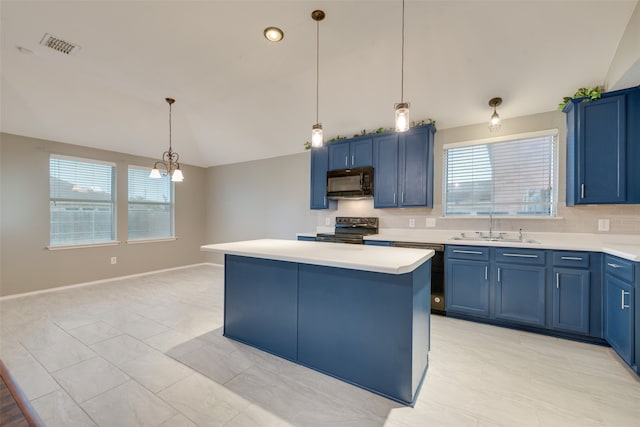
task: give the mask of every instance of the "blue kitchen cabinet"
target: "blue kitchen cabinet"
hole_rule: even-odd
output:
[[[395,133],[382,136],[375,139],[373,145],[374,188],[374,208],[387,208],[398,207],[397,197],[398,177],[398,137]]]
[[[589,332],[589,318],[590,270],[573,269],[569,268],[554,268],[553,273],[554,277],[552,315],[552,328],[587,335]]]
[[[636,343],[635,330],[636,326],[635,287],[637,264],[611,255],[605,255],[605,276],[604,280],[605,296],[605,337],[607,341],[623,360],[638,371],[635,350]]]
[[[640,145],[637,140],[640,136],[640,86],[632,88],[603,94],[601,99],[585,102],[580,99],[570,101],[563,111],[567,114],[567,172],[566,201],[569,206],[581,204],[611,204],[640,203],[640,169],[635,166],[640,155]]]
[[[495,257],[496,265],[495,317],[501,320],[542,327],[546,324],[545,308],[546,266],[546,252],[542,250],[515,248],[497,248]]]
[[[374,208],[433,207],[433,147],[435,128],[432,124],[423,126],[415,127],[404,133],[395,133],[374,138],[373,145],[374,187]]]
[[[398,190],[400,195],[399,202],[399,207],[433,207],[433,148],[435,127],[430,126],[415,128],[408,132],[401,134],[399,138],[399,186]]]
[[[373,162],[372,147],[373,138],[359,138],[340,142],[336,142],[328,144],[329,156],[329,170],[336,170],[372,166]]]
[[[337,205],[336,201],[332,200],[328,200],[326,196],[327,174],[329,163],[329,150],[325,145],[324,147],[314,148],[311,149],[311,166],[310,195],[310,209],[335,209]]]
[[[470,246],[447,246],[445,250],[445,301],[447,313],[458,313],[482,317],[489,317],[490,311],[489,264],[489,248]]]
[[[393,242],[391,241],[377,240],[364,240],[364,244],[366,245],[375,246],[385,246],[389,247],[393,246]]]
[[[297,240],[300,241],[316,241],[316,237],[314,236],[297,236]]]

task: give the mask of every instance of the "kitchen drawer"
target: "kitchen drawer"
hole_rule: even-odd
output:
[[[606,273],[617,277],[631,284],[634,280],[634,262],[620,258],[610,255],[605,255],[605,261],[604,265]]]
[[[486,261],[489,259],[489,247],[471,246],[454,246],[446,245],[446,257],[449,258]]]
[[[553,265],[557,267],[587,268],[589,268],[589,263],[590,257],[589,253],[585,252],[575,251],[553,251]]]
[[[545,257],[546,251],[544,250],[518,248],[496,248],[496,262],[541,265],[545,265]]]

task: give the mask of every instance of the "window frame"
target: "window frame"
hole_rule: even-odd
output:
[[[548,220],[559,219],[559,208],[558,204],[559,196],[559,129],[544,129],[544,130],[522,133],[505,135],[496,137],[447,143],[443,144],[442,167],[442,217],[449,219],[460,219],[487,218],[491,216],[502,219],[529,219]],[[463,214],[447,214],[447,191],[448,183],[447,150],[456,148],[486,145],[497,143],[522,140],[527,139],[540,138],[542,137],[551,137],[552,150],[551,165],[550,172],[552,176],[551,183],[552,188],[550,214],[548,215],[525,215],[493,213],[485,214],[471,213],[467,215]]]
[[[145,171],[148,175],[152,169],[148,167],[131,164],[127,165],[127,237],[126,244],[151,243],[165,241],[172,241],[177,240],[175,224],[175,182],[171,181],[170,176],[163,176],[163,179],[168,179],[171,203],[149,202],[132,202],[129,197],[129,186],[130,182],[129,175],[129,170],[133,169]],[[157,205],[165,206],[170,205],[171,209],[171,216],[170,220],[171,236],[148,237],[134,238],[129,237],[129,228],[130,224],[129,217],[129,205],[133,203],[135,205]],[[147,178],[151,180],[153,178]]]
[[[52,153],[49,153],[49,195],[48,244],[45,249],[51,250],[72,249],[77,248],[90,247],[111,246],[119,244],[117,237],[117,207],[117,164],[113,162],[89,158]],[[111,197],[110,201],[111,207],[111,240],[89,241],[66,243],[52,243],[51,210],[51,202],[71,202],[80,201],[73,199],[51,198],[51,159],[57,159],[82,163],[111,166]],[[93,202],[105,202],[100,199]]]

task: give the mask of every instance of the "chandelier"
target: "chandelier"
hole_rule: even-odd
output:
[[[164,98],[169,105],[169,149],[163,153],[162,160],[160,161],[156,161],[149,177],[155,179],[161,179],[163,175],[171,175],[171,181],[178,182],[183,182],[183,175],[180,169],[179,158],[179,154],[172,151],[171,138],[171,107],[175,100],[171,98]],[[159,169],[163,169],[162,174]]]

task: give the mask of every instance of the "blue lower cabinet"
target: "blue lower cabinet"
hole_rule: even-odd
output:
[[[404,404],[413,405],[427,369],[430,340],[430,326],[431,260],[427,261],[410,273],[397,275],[237,256],[225,255],[225,293],[224,336],[237,340],[333,376]]]
[[[465,260],[453,259],[447,259],[445,267],[445,275],[446,279],[445,292],[446,311],[467,314],[484,317],[489,317],[489,292],[488,261],[482,261]]]
[[[605,339],[625,362],[632,366],[634,362],[635,343],[634,336],[635,333],[634,316],[635,292],[632,286],[620,279],[610,274],[606,274],[604,283],[605,289]]]
[[[300,241],[316,241],[316,237],[314,236],[297,236],[297,240]]]
[[[498,263],[496,274],[496,318],[513,322],[544,327],[545,323],[545,285],[546,267]]]
[[[297,356],[297,326],[298,308],[297,303],[298,293],[297,288],[298,272],[297,265],[293,263],[231,255],[225,255],[224,336],[236,339],[290,360],[295,360]]]
[[[552,311],[552,328],[582,334],[588,334],[590,329],[589,318],[590,320],[590,271],[570,268],[554,268],[553,272]]]

